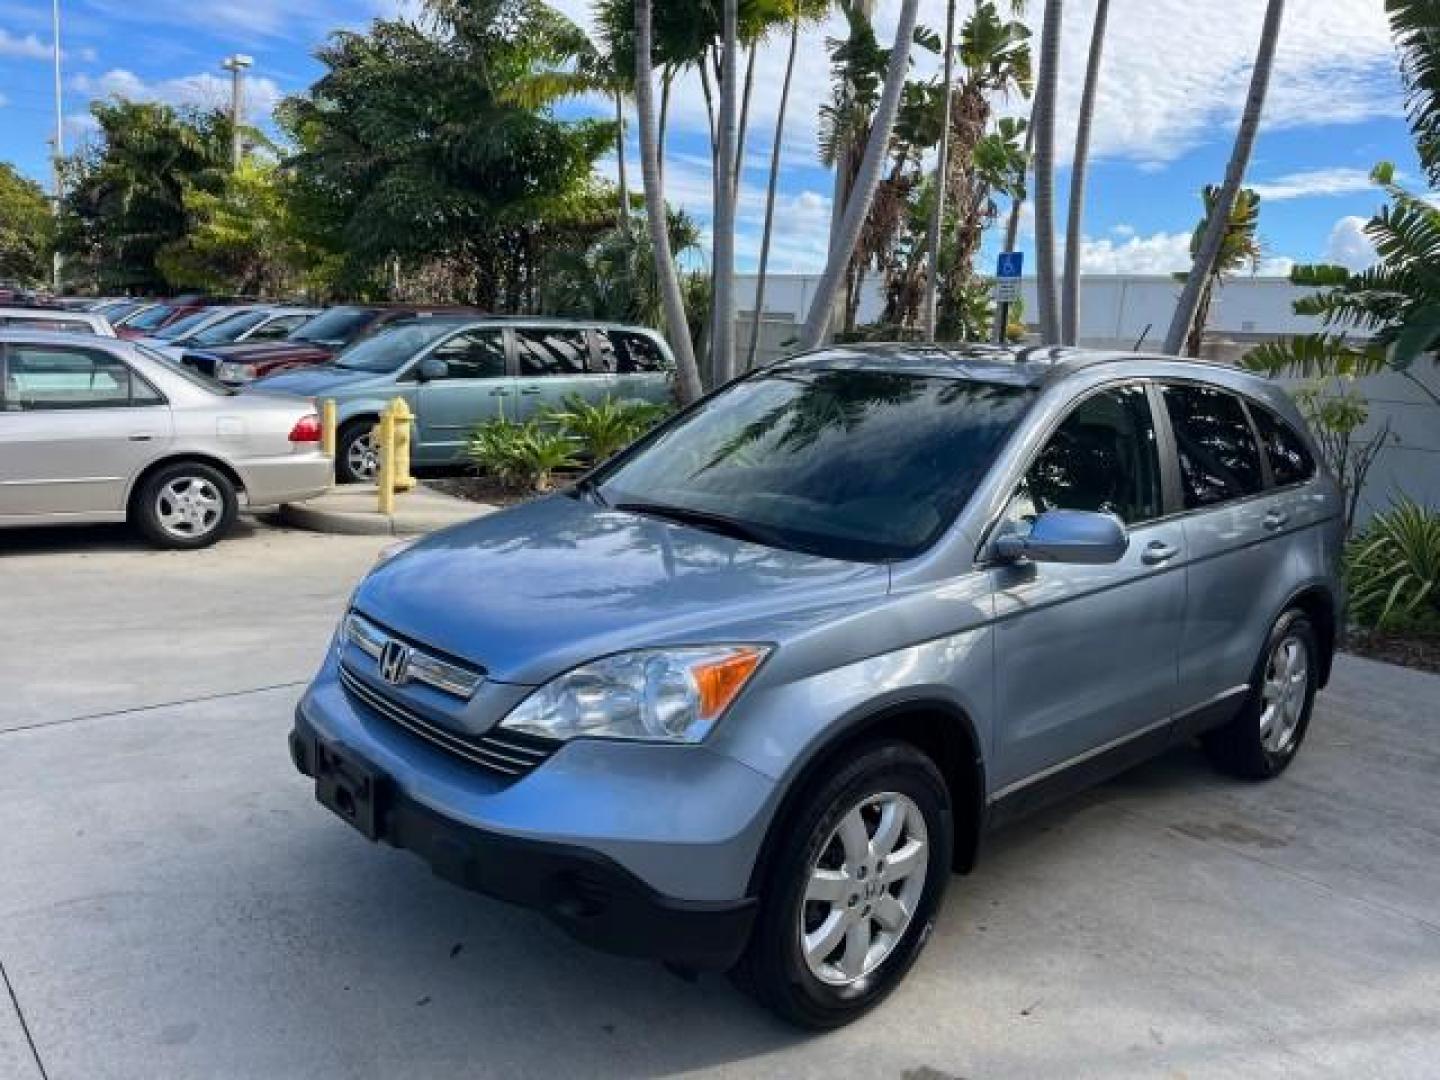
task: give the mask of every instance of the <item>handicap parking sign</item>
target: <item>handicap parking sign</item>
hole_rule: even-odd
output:
[[[995,298],[998,302],[1009,303],[1021,298],[1020,281],[1023,271],[1024,253],[1019,251],[999,253],[997,261]]]

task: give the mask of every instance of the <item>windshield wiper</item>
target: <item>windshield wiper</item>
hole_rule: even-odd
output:
[[[573,493],[589,495],[598,506],[606,509],[609,505],[608,501],[600,490],[599,482],[591,476],[587,475],[574,482],[571,489]]]
[[[616,505],[616,509],[676,522],[746,541],[779,548],[794,548],[793,544],[778,531],[721,514],[675,505],[641,502],[623,502]]]

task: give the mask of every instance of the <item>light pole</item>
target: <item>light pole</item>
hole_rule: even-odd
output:
[[[62,161],[64,156],[60,16],[60,0],[52,0],[52,22],[54,83],[56,122],[53,144],[53,193],[54,197],[53,212],[57,222],[60,216],[63,193]],[[62,288],[63,260],[57,248],[52,254],[53,291],[58,295]]]
[[[244,71],[254,65],[253,57],[242,54],[234,54],[224,60],[221,65],[223,69],[231,72],[232,79],[231,107],[230,112],[232,127],[232,168],[239,169],[243,152],[241,129],[243,113]]]

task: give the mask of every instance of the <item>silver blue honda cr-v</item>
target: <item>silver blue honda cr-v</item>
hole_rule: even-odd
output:
[[[448,880],[543,911],[584,942],[693,969],[726,969],[770,1007],[803,1026],[834,1027],[873,1006],[900,980],[926,941],[949,875],[969,871],[987,829],[1196,736],[1221,768],[1244,778],[1273,778],[1293,760],[1330,667],[1339,613],[1340,498],[1291,402],[1273,385],[1231,368],[1170,359],[1059,350],[893,348],[837,348],[785,361],[744,377],[674,418],[568,491],[430,537],[379,565],[360,585],[321,671],[299,705],[290,749],[323,803],[370,837],[414,851]]]

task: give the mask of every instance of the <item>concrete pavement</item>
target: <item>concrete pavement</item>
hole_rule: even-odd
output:
[[[285,754],[290,712],[356,579],[387,540],[292,533],[255,526],[209,552],[174,556],[149,551],[116,531],[0,535],[0,960],[15,1000],[0,985],[0,1078],[72,1078],[608,1076],[872,1076],[911,1080],[1029,1076],[1435,1076],[1440,1052],[1440,678],[1343,658],[1298,763],[1276,784],[1253,786],[1217,778],[1194,751],[1177,752],[993,839],[976,874],[953,882],[934,941],[897,995],[859,1025],[819,1038],[783,1028],[714,976],[687,985],[654,966],[587,952],[537,916],[454,890],[405,853],[371,845],[321,809]]]

